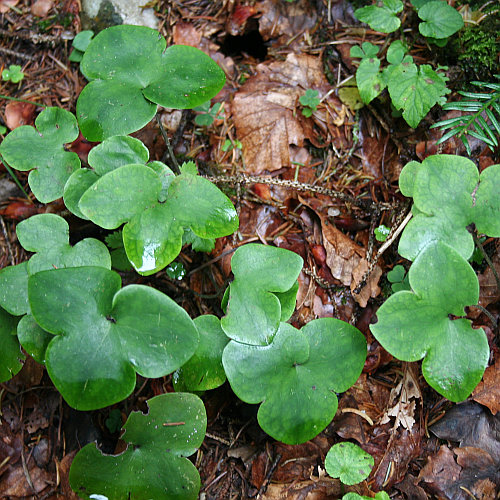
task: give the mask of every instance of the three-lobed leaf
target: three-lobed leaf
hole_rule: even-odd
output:
[[[271,342],[279,326],[281,321],[287,321],[293,312],[297,290],[296,281],[303,265],[303,259],[298,255],[285,249],[255,244],[249,244],[241,247],[234,253],[231,262],[234,279],[229,288],[229,301],[226,316],[222,317],[221,324],[223,329],[230,338],[239,342],[256,345],[266,345]]]
[[[414,216],[405,229],[400,240],[398,252],[404,257],[412,261],[431,242],[442,241],[453,247],[465,260],[470,258],[474,248],[473,239],[467,228],[471,223],[475,223],[478,232],[500,238],[500,192],[498,188],[500,181],[500,164],[487,167],[480,175],[473,161],[463,157],[452,155],[433,155],[426,158],[422,163],[410,162],[401,173],[399,182],[402,193],[414,199]]]
[[[5,137],[0,146],[0,153],[9,166],[17,170],[24,171],[29,171],[28,182],[33,193],[38,200],[43,203],[48,203],[62,197],[65,183],[73,172],[80,168],[80,161],[77,154],[64,150],[64,144],[74,141],[78,136],[78,126],[75,117],[69,112],[60,108],[52,107],[42,111],[35,120],[35,127],[25,125],[18,127]]]
[[[156,112],[158,104],[165,107],[180,109],[195,107],[215,96],[221,89],[225,81],[225,74],[210,57],[194,47],[176,45],[166,48],[166,41],[156,30],[141,26],[120,25],[111,27],[99,33],[89,44],[81,62],[81,70],[90,82],[82,91],[77,102],[77,115],[82,133],[88,140],[99,141],[114,135],[125,135],[140,129],[150,121]]]
[[[148,399],[149,412],[145,415],[139,412],[132,412],[124,426],[125,432],[121,438],[129,445],[121,455],[104,455],[97,449],[95,444],[88,444],[79,451],[72,462],[69,479],[72,488],[83,499],[107,498],[109,500],[121,500],[127,498],[138,500],[196,500],[200,486],[200,478],[195,466],[186,457],[194,453],[202,444],[206,430],[207,420],[205,409],[202,400],[193,394],[167,393]]]
[[[372,333],[385,349],[400,360],[415,361],[425,358],[421,367],[425,378],[431,387],[451,401],[457,402],[466,399],[480,381],[489,359],[488,341],[482,329],[473,329],[469,321],[463,318],[465,306],[477,304],[479,296],[479,286],[475,272],[457,251],[442,241],[436,241],[427,245],[420,253],[409,270],[409,281],[412,291],[397,292],[387,299],[377,312],[378,322],[370,327]]]
[[[274,438],[288,444],[302,443],[316,436],[330,423],[336,412],[338,404],[336,393],[346,391],[359,378],[366,356],[366,342],[363,336],[355,327],[334,318],[324,318],[311,321],[300,330],[286,323],[281,323],[271,343],[265,346],[245,344],[231,340],[224,350],[222,359],[225,371],[232,388],[238,397],[248,403],[262,403],[258,412],[258,421],[263,430]]]
[[[28,293],[31,312],[36,322],[45,330],[54,336],[48,345],[45,355],[46,368],[54,383],[70,406],[83,410],[94,409],[110,405],[127,397],[135,388],[136,372],[146,377],[160,377],[172,372],[184,364],[195,352],[198,342],[198,334],[196,328],[186,312],[171,299],[157,290],[141,285],[130,285],[121,289],[121,280],[119,275],[104,268],[87,266],[39,272],[29,278]],[[75,358],[82,359],[81,363],[75,363]]]

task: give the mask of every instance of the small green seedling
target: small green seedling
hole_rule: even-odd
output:
[[[431,387],[451,401],[457,402],[466,399],[480,381],[489,360],[489,346],[484,330],[472,328],[470,321],[464,318],[464,307],[477,304],[479,297],[479,286],[477,277],[473,269],[461,255],[449,245],[439,240],[427,245],[418,255],[409,271],[409,281],[412,291],[400,291],[388,298],[377,312],[378,322],[370,326],[372,333],[385,349],[400,360],[409,361],[417,361],[423,358],[422,371],[425,378]]]
[[[270,345],[252,345],[231,340],[224,350],[222,360],[227,377],[235,394],[245,402],[253,404],[261,403],[257,416],[259,424],[266,433],[283,443],[294,444],[306,442],[321,432],[332,420],[337,410],[338,404],[336,393],[345,391],[355,383],[361,373],[366,357],[367,348],[364,336],[353,326],[334,318],[324,318],[310,321],[300,330],[282,321]],[[246,306],[248,310],[257,311],[255,297],[248,297]],[[229,310],[233,307],[232,296],[229,301]]]
[[[232,270],[235,278],[228,289],[225,299],[229,299],[229,303],[226,316],[222,317],[221,324],[223,329],[228,336],[235,341],[256,345],[268,345],[272,340],[282,321],[287,321],[294,312],[298,287],[297,279],[303,265],[303,260],[299,255],[283,249],[255,244],[240,246],[231,259]]]
[[[186,271],[184,265],[180,262],[172,262],[166,267],[165,271],[168,277],[174,280],[176,280],[181,281],[184,277],[186,273]]]
[[[120,430],[122,426],[122,419],[120,410],[115,408],[110,411],[108,417],[105,421],[105,424],[110,433],[114,434]]]
[[[368,477],[373,467],[374,463],[373,457],[362,449],[357,445],[349,442],[342,442],[331,447],[325,458],[325,468],[328,474],[334,478],[339,478],[342,483],[348,485],[353,485],[359,483]]]
[[[204,405],[200,398],[192,394],[176,393],[166,393],[147,400],[149,411],[146,415],[140,412],[131,413],[123,427],[125,431],[122,438],[128,445],[127,449],[119,455],[104,455],[99,451],[94,443],[86,445],[76,454],[70,469],[69,480],[72,488],[82,499],[96,499],[121,500],[125,499],[186,500],[197,500],[200,487],[200,479],[197,469],[187,457],[193,454],[202,444],[206,431],[207,419]]]
[[[80,66],[82,73],[90,82],[82,91],[77,102],[77,116],[82,134],[90,141],[100,141],[114,135],[125,135],[136,131],[144,126],[154,117],[158,105],[169,108],[179,109],[194,108],[215,96],[221,89],[225,81],[225,74],[212,59],[200,50],[190,46],[174,45],[167,48],[165,39],[155,30],[141,26],[121,25],[108,28],[100,32],[90,43],[85,51]]]
[[[361,98],[367,104],[380,94],[387,86],[394,108],[403,112],[402,116],[411,127],[416,128],[422,119],[435,104],[442,104],[446,102],[444,95],[450,92],[446,87],[447,78],[442,74],[433,70],[429,65],[423,65],[417,66],[410,55],[406,55],[407,49],[401,41],[397,40],[389,46],[386,58],[389,65],[380,72],[380,60],[376,57],[379,48],[368,42],[364,42],[361,48],[357,46],[351,48],[351,57],[362,59],[356,73],[356,80]]]
[[[474,245],[473,238],[468,229],[473,222],[478,232],[493,237],[500,237],[500,171],[500,165],[494,165],[487,168],[480,174],[472,161],[466,158],[452,155],[434,155],[426,158],[421,164],[413,161],[406,165],[400,175],[399,183],[401,191],[405,196],[413,197],[414,203],[412,210],[414,215],[405,229],[401,237],[398,250],[400,255],[412,261],[431,241],[443,241],[452,247],[465,259],[469,259],[473,253]]]
[[[463,19],[459,12],[444,1],[440,0],[411,0],[413,7],[417,10],[419,18],[423,21],[419,24],[419,31],[425,37],[433,39],[446,39],[461,29],[464,25]],[[384,33],[391,33],[397,30],[401,26],[401,21],[397,15],[403,11],[403,3],[399,0],[382,0],[381,6],[372,5],[358,9],[353,13],[357,19],[368,24],[374,30]]]
[[[82,58],[90,43],[94,35],[94,32],[90,30],[83,30],[74,37],[72,44],[73,49],[68,59],[72,62],[81,62]]]
[[[374,231],[375,237],[377,241],[382,242],[386,241],[387,238],[390,232],[390,228],[389,228],[384,225],[379,225]]]
[[[224,110],[224,103],[215,103],[211,108],[210,101],[206,101],[206,102],[199,106],[192,109],[200,114],[195,115],[195,123],[200,126],[209,126],[213,124],[213,123]]]
[[[19,83],[23,79],[25,75],[24,74],[21,70],[21,66],[17,65],[10,65],[8,69],[6,67],[2,72],[2,80],[7,81],[9,81],[13,83]]]
[[[342,497],[342,500],[373,500],[373,498],[368,496],[360,495],[357,493],[353,492],[349,492]],[[390,500],[389,496],[386,492],[382,491],[376,493],[374,499],[377,500]]]
[[[393,293],[404,290],[411,290],[409,282],[408,274],[405,268],[401,265],[396,265],[391,271],[387,273],[387,279],[391,284],[391,288]]]
[[[242,149],[242,144],[237,138],[233,141],[229,140],[231,139],[226,139],[221,149],[225,152],[230,151],[233,149]]]
[[[40,202],[48,203],[62,197],[65,184],[72,173],[80,168],[80,160],[76,153],[65,150],[64,145],[73,141],[78,137],[78,127],[76,119],[71,113],[60,108],[53,107],[44,109],[35,120],[35,127],[25,125],[18,127],[6,136],[0,145],[0,153],[7,164],[18,171],[30,171],[28,182],[33,193]]]
[[[105,237],[105,244],[109,247],[112,263],[112,268],[121,271],[130,271],[133,269],[127,257],[124,246],[123,242],[122,231],[118,230],[111,233]]]
[[[222,363],[222,357],[223,351],[229,340],[222,329],[218,318],[212,315],[203,315],[194,319],[194,323],[198,331],[200,340],[197,349],[189,361],[185,364],[173,374],[173,380],[175,391],[183,391],[196,392],[209,390],[217,388],[226,381],[226,377]]]
[[[5,135],[7,131],[7,127],[3,125],[0,124],[0,135]]]
[[[311,117],[314,112],[317,111],[317,106],[320,104],[319,93],[317,90],[307,89],[304,95],[299,98],[299,102],[305,107],[302,110],[302,114],[307,118]]]

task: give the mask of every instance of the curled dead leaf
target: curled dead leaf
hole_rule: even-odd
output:
[[[500,411],[500,362],[498,359],[495,364],[487,368],[483,376],[482,380],[473,392],[472,397],[475,401],[489,408],[491,412],[495,415]]]
[[[12,130],[22,125],[28,125],[33,123],[35,108],[36,110],[36,106],[30,103],[21,102],[15,101],[11,101],[6,105],[5,110],[5,122],[8,128]]]

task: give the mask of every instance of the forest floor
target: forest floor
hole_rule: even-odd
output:
[[[256,418],[257,406],[239,402],[227,384],[202,396],[209,416],[206,439],[193,459],[201,475],[201,499],[334,499],[351,490],[367,496],[384,489],[393,499],[497,499],[500,471],[500,393],[498,334],[486,315],[469,313],[475,327],[483,327],[490,339],[491,362],[482,384],[467,402],[454,405],[425,384],[419,363],[395,361],[370,334],[369,325],[376,321],[376,310],[392,292],[387,273],[397,265],[409,266],[397,253],[397,239],[381,255],[365,284],[362,278],[381,245],[373,236],[377,226],[397,227],[409,211],[409,203],[398,190],[398,176],[406,163],[438,152],[465,155],[461,141],[452,139],[437,147],[440,131],[428,127],[447,115],[436,105],[415,130],[398,117],[393,117],[386,96],[362,107],[352,90],[357,62],[349,56],[351,47],[367,41],[386,49],[389,37],[366,28],[353,18],[353,6],[343,0],[265,0],[259,1],[159,0],[151,2],[167,42],[195,46],[210,54],[226,72],[227,84],[211,104],[223,103],[223,108],[210,125],[200,126],[193,119],[200,112],[161,110],[161,119],[173,143],[176,157],[194,159],[202,175],[227,177],[220,187],[229,195],[240,213],[239,233],[219,240],[212,254],[197,253],[186,247],[177,259],[187,271],[182,279],[171,278],[163,271],[149,278],[122,271],[123,283],[149,284],[171,296],[193,316],[209,313],[221,316],[220,298],[231,277],[230,258],[234,249],[250,241],[290,249],[304,258],[296,310],[291,321],[297,328],[316,318],[332,316],[354,324],[368,339],[368,358],[357,384],[339,397],[339,409],[332,423],[314,439],[295,447],[274,441],[259,428]],[[95,412],[78,412],[68,407],[54,388],[43,366],[28,357],[20,373],[0,386],[0,498],[77,499],[68,484],[68,472],[73,456],[82,446],[96,439],[108,454],[123,450],[124,443],[108,427],[110,414],[124,421],[132,410],[146,410],[146,399],[173,390],[171,376],[153,380],[138,378],[136,390],[126,401]],[[49,10],[40,18],[32,13],[35,2],[0,0],[0,53],[1,69],[18,63],[26,75],[18,85],[0,80],[0,94],[75,111],[76,99],[86,83],[77,64],[69,61],[72,37],[81,30],[79,0],[37,2]],[[72,242],[90,236],[103,239],[106,234],[70,215],[60,200],[46,205],[24,198],[4,167],[0,171],[0,268],[22,262],[29,257],[16,240],[16,223],[34,214],[49,212],[63,215],[70,224]],[[353,440],[376,459],[369,480],[349,488],[325,474],[324,458],[331,445],[343,440]],[[446,50],[430,49],[416,33],[404,33],[413,40],[411,54],[418,63],[447,65],[453,92],[472,78]],[[42,108],[22,102],[0,99],[0,122],[9,128],[32,123]],[[485,265],[475,265],[481,284],[481,302],[499,322],[500,293]],[[169,161],[157,124],[153,122],[135,134],[150,148],[151,159]],[[481,169],[499,162],[499,154],[474,141],[472,158]],[[322,99],[311,117],[305,117],[299,99],[309,89],[317,90]],[[81,138],[69,146],[84,162],[92,145]],[[486,252],[500,265],[500,245],[493,239],[485,241]],[[15,173],[27,190],[27,173]]]

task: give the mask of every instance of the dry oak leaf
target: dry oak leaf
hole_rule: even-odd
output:
[[[366,252],[362,247],[358,245],[338,229],[324,217],[320,216],[323,236],[323,243],[326,250],[326,262],[334,278],[338,279],[346,286],[350,286],[352,292],[357,287],[368,268],[368,264],[364,256]],[[380,292],[378,282],[382,274],[382,269],[377,265],[369,277],[366,284],[361,290],[359,294],[353,293],[353,298],[363,307],[365,307],[370,297],[376,297]]]
[[[300,111],[299,99],[307,89],[317,90],[320,98],[324,97],[331,88],[324,75],[320,58],[308,55],[290,53],[285,60],[259,64],[256,69],[256,75],[250,77],[235,95],[231,108],[238,139],[242,142],[247,174],[258,174],[265,170],[271,172],[291,165],[290,145],[302,147],[305,138],[315,140],[311,135],[312,127],[303,125],[307,123]],[[336,98],[330,95],[324,103],[333,117],[333,123],[339,125],[343,122],[342,107],[338,108]]]
[[[487,368],[483,376],[482,380],[473,392],[472,397],[475,401],[489,408],[489,409],[495,416],[500,410],[500,360],[497,360],[495,364]]]

